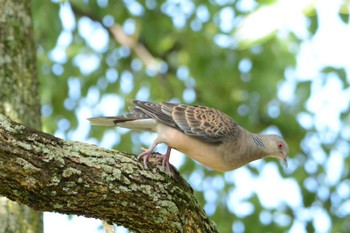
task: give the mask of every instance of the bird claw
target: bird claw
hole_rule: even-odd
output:
[[[171,174],[173,173],[173,169],[169,161],[170,157],[170,152],[169,154],[165,153],[167,154],[159,154],[155,157],[163,159],[162,160],[162,166],[164,170],[166,169],[170,175]]]
[[[142,147],[140,148],[144,151],[136,158],[141,159],[142,157],[143,161],[144,167],[146,169],[148,169],[148,167],[147,163],[149,159],[149,157],[151,154],[153,150],[157,145],[159,143],[153,142],[153,144],[147,149]]]
[[[173,169],[169,161],[170,157],[171,146],[170,148],[169,145],[165,154],[160,154],[156,155],[156,158],[161,158],[162,160],[162,166],[165,171],[165,167],[166,169],[171,176],[173,173]]]
[[[148,165],[147,165],[149,158],[150,154],[151,156],[151,151],[145,150],[144,152],[140,154],[137,158],[140,159],[142,158],[143,160],[144,168],[147,169],[148,169]]]
[[[168,147],[166,152],[167,153],[163,154],[156,152],[156,154],[155,158],[157,159],[161,159],[162,161],[162,166],[164,170],[166,169],[171,176],[173,173],[173,169],[169,161],[170,155],[171,147]],[[151,155],[153,150],[157,144],[155,142],[151,147],[147,149],[142,147],[140,148],[144,151],[136,158],[141,159],[142,157],[143,161],[144,167],[146,169],[148,169],[148,165],[147,164]]]

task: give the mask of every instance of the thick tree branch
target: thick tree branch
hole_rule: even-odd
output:
[[[176,173],[174,178],[160,171],[157,163],[151,170],[144,170],[141,163],[132,155],[100,148],[96,146],[78,142],[69,142],[11,121],[4,116],[0,114],[0,194],[38,210],[82,215],[101,219],[124,226],[135,232],[217,232],[216,227],[208,218],[195,198],[189,185]]]

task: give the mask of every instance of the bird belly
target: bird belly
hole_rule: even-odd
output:
[[[211,169],[219,171],[225,171],[232,170],[231,165],[224,160],[225,156],[221,153],[226,153],[218,149],[217,145],[212,143],[208,143],[187,135],[180,131],[174,128],[161,124],[157,128],[158,135],[157,139],[156,139],[158,143],[164,143],[173,148],[185,154],[192,159],[198,162]]]

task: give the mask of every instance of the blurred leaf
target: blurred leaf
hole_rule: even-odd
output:
[[[302,103],[306,103],[304,101],[310,96],[311,90],[311,81],[303,81],[305,82],[300,82],[298,83],[295,96],[297,97],[297,101]],[[305,107],[304,105],[303,107]]]
[[[349,13],[341,13],[341,12],[338,14],[340,18],[344,23],[349,24]]]
[[[334,73],[339,77],[342,82],[342,83],[344,86],[348,86],[349,84],[348,85],[346,70],[343,68],[339,68],[333,67],[327,66],[329,67],[324,67],[321,72],[327,74]]]
[[[313,35],[314,35],[318,29],[319,25],[317,14],[314,10],[314,14],[307,15],[309,16],[307,17],[310,23],[309,22],[309,26],[308,28],[312,36]]]
[[[208,196],[217,201],[210,207],[215,209],[212,217],[221,232],[232,232],[233,226],[243,226],[244,232],[287,232],[296,221],[303,223],[306,232],[315,232],[314,222],[294,216],[302,210],[307,209],[320,202],[317,192],[309,191],[310,187],[306,187],[308,178],[314,178],[316,185],[320,185],[318,175],[326,173],[325,165],[313,161],[319,150],[330,155],[335,147],[332,143],[323,151],[324,144],[305,140],[320,133],[314,122],[307,131],[300,127],[299,112],[308,112],[305,104],[310,97],[313,80],[301,81],[296,77],[292,77],[295,82],[293,100],[287,103],[278,99],[280,83],[290,79],[286,71],[295,69],[301,43],[310,41],[318,29],[319,23],[314,0],[297,2],[268,0],[255,2],[251,7],[252,11],[244,9],[243,1],[236,1],[232,4],[223,4],[218,1],[177,2],[171,1],[71,1],[60,4],[38,1],[33,1],[33,12],[38,48],[38,72],[41,84],[41,98],[45,108],[43,118],[45,130],[73,140],[84,140],[101,141],[109,128],[97,127],[86,128],[85,115],[102,114],[106,112],[125,113],[129,106],[128,99],[141,98],[153,101],[167,101],[171,100],[214,107],[226,113],[247,129],[257,133],[276,126],[288,142],[290,148],[291,168],[286,170],[279,163],[278,168],[282,179],[288,178],[296,182],[301,192],[301,207],[279,205],[276,209],[263,205],[257,194],[238,193],[237,195],[247,195],[242,204],[228,208],[227,199],[232,190],[244,191],[248,187],[238,187],[222,173],[210,170],[188,158],[180,169],[182,175],[195,184],[197,198],[205,207]],[[138,154],[141,146],[147,146],[148,140],[136,132],[123,133],[116,129],[117,140],[111,143],[111,147],[123,151]],[[327,213],[336,229],[348,229],[347,218],[340,218],[332,210],[333,199],[329,198],[324,203],[323,210]],[[307,21],[308,38],[300,38],[294,30],[285,27],[295,15]],[[346,89],[350,86],[345,68],[329,66],[323,69],[320,75],[334,73],[339,77]],[[115,24],[124,29],[126,37],[132,41],[131,45],[115,39],[109,30]],[[74,14],[71,31],[62,29],[66,19],[60,17],[65,6]],[[219,191],[204,182],[220,175],[225,183]],[[98,66],[90,72],[83,71],[93,65],[80,56],[89,54],[97,59]],[[259,177],[262,167],[248,166],[246,177]],[[234,21],[229,23],[221,14],[227,9],[234,11]],[[239,214],[244,203],[251,206],[254,211],[243,216]],[[277,222],[278,217],[286,215],[292,220],[286,226]],[[349,127],[348,111],[341,114],[342,125]],[[273,117],[269,113],[271,103],[277,106],[279,114]],[[51,52],[55,47],[64,60],[57,62]],[[261,220],[262,213],[271,214],[271,222],[267,224]],[[340,10],[340,17],[348,23],[348,15],[343,6]],[[60,123],[63,118],[70,123],[68,129],[62,129]],[[73,87],[67,82],[78,79],[79,87]],[[227,45],[218,42],[218,34],[228,41]],[[162,69],[151,68],[148,64],[155,61]],[[114,102],[103,103],[105,97],[112,97]],[[200,179],[193,181],[193,174],[203,174]],[[350,158],[345,156],[343,162],[348,166]],[[232,26],[231,30],[223,30],[223,25]],[[190,90],[194,99],[185,98]],[[101,34],[106,33],[108,37],[105,43]],[[345,127],[340,138],[346,137]],[[312,114],[311,121],[319,118]],[[105,48],[100,50],[95,48],[101,45]],[[330,192],[335,193],[335,189],[329,188]],[[208,195],[208,189],[213,189]]]

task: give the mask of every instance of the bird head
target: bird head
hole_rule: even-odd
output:
[[[269,157],[273,157],[282,160],[283,163],[286,168],[288,167],[287,156],[289,152],[289,148],[288,145],[284,139],[276,135],[268,135],[270,138],[269,148],[268,155]]]

